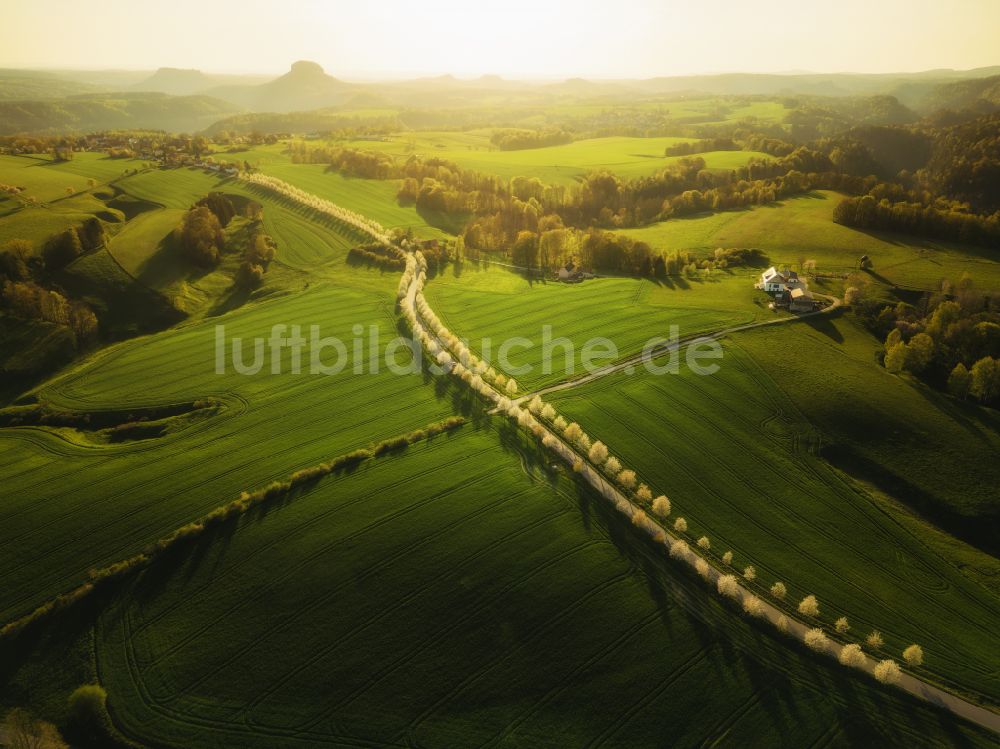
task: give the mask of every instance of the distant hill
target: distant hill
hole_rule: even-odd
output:
[[[199,93],[213,86],[215,82],[199,70],[162,67],[151,76],[135,84],[132,88],[139,91],[159,92],[177,96]]]
[[[302,133],[323,132],[347,128],[376,127],[395,129],[403,129],[403,124],[393,109],[386,110],[384,114],[374,113],[362,116],[337,108],[299,112],[277,113],[262,112],[234,115],[214,123],[206,129],[206,133],[212,136],[224,131],[247,134],[253,132],[265,134],[286,133]]]
[[[984,113],[1000,109],[1000,75],[995,75],[990,77],[960,81],[938,85],[928,92],[918,105],[921,110],[929,112],[941,109],[960,110],[976,110]]]
[[[7,69],[0,69],[0,100],[19,99],[50,99],[95,92],[100,89],[90,84],[65,79],[50,73]]]
[[[318,63],[306,61],[298,61],[292,65],[290,71],[281,77],[263,84],[250,86],[221,86],[206,91],[209,95],[232,102],[250,110],[273,112],[292,112],[341,105],[355,92],[356,87],[327,74]]]
[[[175,97],[157,93],[119,93],[78,96],[58,100],[12,101],[0,101],[0,134],[6,135],[25,132],[42,133],[89,132],[100,130],[133,128],[142,129],[162,129],[177,132],[191,132],[201,130],[219,119],[236,113],[239,109],[228,102],[206,96]]]

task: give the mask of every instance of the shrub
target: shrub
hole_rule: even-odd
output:
[[[839,654],[838,659],[841,664],[850,667],[862,667],[865,662],[865,657],[860,645],[852,643],[843,647]]]
[[[920,667],[923,663],[923,652],[921,646],[916,644],[912,644],[903,651],[903,657],[909,666],[914,667]]]
[[[819,628],[813,628],[806,631],[804,635],[804,641],[807,646],[818,652],[825,652],[829,649],[830,642],[827,636],[823,630]]]
[[[787,590],[785,584],[781,582],[776,582],[771,586],[770,591],[771,595],[775,598],[779,600],[783,600],[787,594]]]
[[[799,613],[810,617],[818,617],[820,612],[818,602],[815,596],[811,594],[803,598],[798,607]]]
[[[68,737],[76,744],[89,747],[105,747],[119,743],[112,740],[113,730],[106,704],[107,696],[105,689],[98,684],[89,684],[78,687],[69,697],[67,705],[68,711],[66,723]]]
[[[701,549],[708,550],[711,548],[711,543],[707,536],[703,536],[698,539],[697,544]]]
[[[220,251],[224,243],[224,236],[219,220],[211,210],[204,206],[197,206],[188,211],[175,231],[175,237],[181,249],[189,260],[202,267],[213,267],[219,263]]]
[[[262,266],[248,261],[243,261],[240,265],[236,273],[235,282],[238,287],[242,289],[251,290],[259,287],[263,280],[264,270]]]
[[[743,577],[748,581],[754,581],[757,575],[754,565],[749,565],[744,568]]]
[[[637,482],[635,472],[629,469],[625,469],[620,472],[617,479],[621,486],[627,489],[631,489],[635,487]]]
[[[764,606],[760,599],[753,595],[749,595],[744,598],[743,605],[744,611],[751,616],[759,618],[764,616]]]
[[[732,551],[727,550],[722,556],[722,560],[725,565],[731,565],[733,559],[733,555]]]
[[[661,517],[666,517],[670,514],[671,508],[670,500],[664,495],[660,495],[654,501],[653,499],[652,508],[653,512]]]
[[[739,585],[734,575],[729,574],[719,576],[717,583],[717,590],[721,595],[732,598],[736,598],[739,594]]]
[[[850,627],[847,617],[842,616],[836,620],[834,627],[839,634],[846,634]]]
[[[682,533],[686,532],[688,528],[687,521],[682,517],[678,517],[675,521],[673,526],[675,531]]]
[[[883,647],[884,643],[883,636],[877,630],[871,632],[866,638],[866,643],[868,647],[874,650],[877,650]]]
[[[638,501],[645,502],[650,502],[652,499],[652,493],[648,486],[644,484],[640,484],[636,492],[636,497]]]
[[[890,659],[886,659],[879,662],[873,669],[873,675],[879,682],[890,685],[899,683],[901,676],[901,672],[897,663]]]

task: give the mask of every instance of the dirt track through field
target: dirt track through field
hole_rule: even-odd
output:
[[[740,331],[799,320],[819,315],[829,314],[840,307],[840,300],[828,297],[832,304],[822,310],[793,317],[762,321],[726,328],[713,333],[669,343],[600,369],[583,377],[554,385],[519,397],[515,402],[520,403],[532,397],[585,384],[620,371],[634,372],[636,367],[661,355],[700,340],[712,340]],[[933,685],[904,671],[897,686],[909,693],[992,731],[1000,733],[1000,714]],[[569,465],[582,461],[577,473],[599,493],[630,519],[638,512],[644,512],[594,468],[587,459],[567,443],[562,436],[539,421],[546,433],[556,441],[551,451]],[[787,635],[803,642],[805,633],[815,626],[778,608],[737,582],[737,603],[758,599],[762,607],[761,618],[777,628],[779,620],[785,618],[787,625]],[[401,304],[413,312],[416,324],[446,351],[447,346],[422,320],[416,305],[416,297],[421,288],[415,273]],[[645,523],[642,528],[652,536],[657,531],[663,531],[663,544],[667,549],[675,540],[682,540],[667,528]],[[706,558],[708,565],[707,581],[713,588],[723,573]],[[871,676],[877,660],[865,654],[864,663],[859,669]],[[831,638],[827,654],[836,658],[844,646]],[[701,556],[689,549],[681,559],[693,567]],[[498,406],[503,396],[490,389],[488,397]]]

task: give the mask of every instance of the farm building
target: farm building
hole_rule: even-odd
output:
[[[809,290],[801,287],[791,289],[788,293],[788,306],[790,311],[795,312],[810,312],[814,310],[816,306],[815,299]]]
[[[768,292],[774,293],[786,291],[789,278],[787,274],[778,270],[772,266],[762,273],[759,281],[754,287]]]
[[[570,261],[563,267],[559,269],[557,276],[559,281],[570,282],[580,282],[583,278],[583,274],[580,268]]]

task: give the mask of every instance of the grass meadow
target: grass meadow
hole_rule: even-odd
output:
[[[983,465],[998,448],[996,433],[984,423],[971,433],[953,420],[948,408],[930,404],[908,384],[883,372],[872,359],[858,356],[859,341],[851,341],[852,352],[841,352],[824,333],[799,324],[732,334],[718,373],[700,378],[682,367],[680,376],[616,375],[549,397],[566,418],[583,424],[592,438],[602,440],[657,493],[664,493],[673,500],[673,515],[687,519],[691,541],[707,534],[717,555],[731,548],[737,570],[754,564],[763,593],[774,581],[785,581],[794,604],[811,592],[819,597],[823,623],[846,614],[858,640],[875,628],[885,633],[887,652],[897,656],[911,641],[921,643],[927,655],[925,669],[945,683],[964,684],[995,701],[1000,690],[992,623],[1000,614],[997,598],[961,573],[864,494],[848,484],[816,454],[822,444],[842,440],[864,454],[881,457],[891,450],[898,454],[885,462],[890,468],[929,479],[925,471],[939,470],[937,486],[953,480],[956,497],[978,482],[977,501],[988,502],[992,484],[981,472],[996,471]],[[905,443],[898,432],[905,421],[924,435]],[[795,380],[806,365],[815,373],[794,384],[794,398],[781,387]],[[847,338],[852,322],[821,322]],[[942,448],[955,458],[954,462],[941,459]]]
[[[708,215],[670,220],[635,229],[625,229],[621,232],[648,243],[657,251],[712,250],[718,247],[758,247],[769,255],[772,263],[797,268],[801,259],[815,259],[819,272],[848,273],[857,269],[860,256],[868,254],[874,264],[875,278],[894,285],[926,289],[933,288],[943,278],[959,279],[965,272],[980,282],[994,286],[1000,284],[1000,265],[987,250],[885,233],[870,233],[833,223],[833,211],[842,196],[830,191],[817,191],[806,196],[789,199],[779,203],[743,210],[720,212]]]
[[[352,341],[354,324],[375,325],[385,343],[397,334],[388,289],[381,295],[353,288],[313,285],[309,290],[245,307],[226,316],[126,342],[110,348],[37,390],[38,399],[58,409],[86,412],[184,402],[213,396],[224,404],[217,414],[162,438],[96,447],[70,432],[31,427],[0,430],[0,472],[5,478],[5,501],[0,508],[0,562],[5,570],[5,584],[0,600],[0,620],[7,621],[84,579],[88,569],[125,557],[166,532],[250,489],[353,449],[436,421],[451,413],[452,401],[419,375],[398,376],[383,370],[378,374],[354,376],[350,366],[335,376],[308,375],[308,357],[301,375],[292,374],[286,357],[280,374],[238,375],[229,364],[227,375],[215,375],[214,323],[225,323],[227,335],[248,338],[269,336],[273,324],[320,325],[321,334]],[[248,363],[251,358],[249,340],[243,355]]]
[[[605,512],[605,505],[562,473],[549,473],[514,434],[470,427],[326,480],[260,520],[247,519],[234,533],[163,570],[150,570],[100,620],[95,639],[98,666],[110,689],[112,715],[129,734],[157,746],[512,746],[688,746],[738,742],[743,746],[802,746],[816,743],[930,746],[942,741],[985,746],[986,736],[960,726],[945,730],[930,708],[781,643],[727,610],[691,576],[677,572],[663,556],[637,540],[633,529]]]
[[[489,141],[491,130],[456,132],[422,132],[393,134],[385,141],[345,141],[344,145],[364,150],[379,151],[402,157],[414,154],[451,160],[466,169],[495,175],[508,179],[518,176],[531,176],[551,184],[572,185],[589,171],[608,170],[624,178],[646,177],[676,161],[678,157],[665,157],[665,147],[690,139],[673,137],[657,137],[647,138],[619,136],[578,140],[568,144],[532,149],[505,151],[497,150]],[[745,164],[752,158],[769,158],[766,154],[746,151],[700,153],[708,169],[731,169]]]
[[[678,325],[680,337],[773,316],[753,289],[750,274],[717,272],[690,278],[675,278],[663,284],[644,279],[608,277],[571,285],[554,282],[530,282],[521,275],[496,264],[477,271],[469,262],[458,277],[448,271],[428,283],[425,293],[434,310],[455,334],[467,339],[474,351],[480,351],[483,338],[492,338],[494,363],[501,343],[518,335],[533,341],[531,349],[513,348],[508,356],[513,365],[531,365],[531,373],[515,376],[523,389],[533,389],[567,378],[566,355],[557,349],[552,359],[551,373],[542,372],[543,326],[550,325],[552,339],[564,337],[573,342],[576,352],[574,372],[582,375],[580,354],[584,343],[596,335],[608,338],[618,350],[619,358],[639,352],[652,337],[668,337],[671,325]]]

